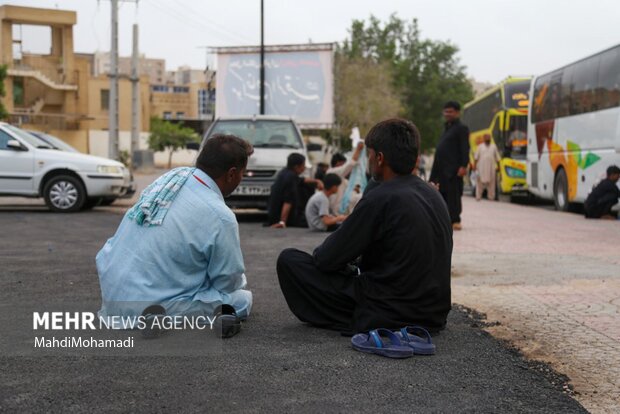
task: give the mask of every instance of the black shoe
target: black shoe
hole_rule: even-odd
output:
[[[146,339],[154,339],[159,337],[165,330],[161,327],[163,318],[166,314],[166,311],[164,307],[160,305],[149,305],[142,313],[142,317],[144,321],[146,326],[141,330],[142,336]],[[157,320],[157,323],[154,321]]]
[[[221,338],[229,338],[234,336],[240,332],[241,328],[241,320],[237,315],[235,309],[230,305],[224,304],[217,308],[215,314],[214,330],[217,336]]]

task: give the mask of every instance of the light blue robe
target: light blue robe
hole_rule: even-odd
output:
[[[202,180],[206,187],[191,174],[172,202],[161,225],[149,227],[140,226],[126,214],[115,235],[107,241],[96,257],[102,297],[101,317],[117,316],[139,316],[147,305],[160,304],[166,309],[168,315],[212,315],[215,308],[221,304],[228,304],[234,307],[239,317],[246,318],[250,313],[252,302],[252,293],[246,289],[245,269],[240,244],[238,226],[234,213],[225,205],[223,197],[215,182],[205,173],[196,168],[194,175]]]

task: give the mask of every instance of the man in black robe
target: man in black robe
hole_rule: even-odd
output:
[[[460,122],[460,106],[458,102],[451,101],[444,104],[443,115],[446,122],[444,131],[438,143],[429,181],[438,185],[440,192],[448,207],[452,224],[454,230],[461,230],[461,216],[462,208],[461,199],[463,192],[463,177],[466,173],[469,160],[469,128]]]
[[[420,136],[416,127],[409,120],[391,119],[374,125],[365,140],[369,155],[369,165],[372,176],[382,183],[363,197],[346,221],[315,250],[313,255],[294,249],[285,249],[278,258],[277,271],[281,288],[291,311],[302,321],[317,326],[351,333],[380,328],[396,329],[409,325],[420,325],[435,331],[444,328],[451,305],[450,277],[452,246],[452,231],[446,206],[437,190],[412,173],[419,153]]]
[[[300,227],[308,227],[306,222],[304,213],[306,204],[309,199],[315,191],[315,188],[323,189],[322,181],[300,176],[304,173],[306,158],[302,154],[296,153],[291,153],[287,159],[287,167],[281,170],[278,174],[274,183],[271,188],[270,198],[268,204],[268,222],[265,224],[273,228]]]
[[[585,216],[589,218],[616,219],[615,215],[612,211],[613,206],[617,204],[620,196],[620,190],[617,185],[620,178],[620,168],[614,165],[607,168],[607,177],[598,184],[592,191],[587,198],[584,204]]]

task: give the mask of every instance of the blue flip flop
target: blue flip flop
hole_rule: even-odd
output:
[[[356,350],[362,352],[375,354],[391,358],[407,358],[413,356],[414,353],[411,347],[402,344],[400,338],[391,331],[387,329],[380,328],[378,329],[369,331],[368,334],[364,333],[359,333],[353,336],[351,340],[352,347]],[[384,342],[381,337],[386,337],[389,341]]]
[[[424,328],[420,326],[408,326],[403,328],[398,332],[394,333],[402,340],[404,344],[410,347],[416,355],[434,355],[436,352],[436,346],[432,342],[431,334]]]

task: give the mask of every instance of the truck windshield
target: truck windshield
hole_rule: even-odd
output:
[[[296,129],[291,121],[246,120],[218,120],[210,132],[209,137],[218,134],[232,134],[244,139],[257,148],[289,148],[298,149],[302,147],[301,141]]]

